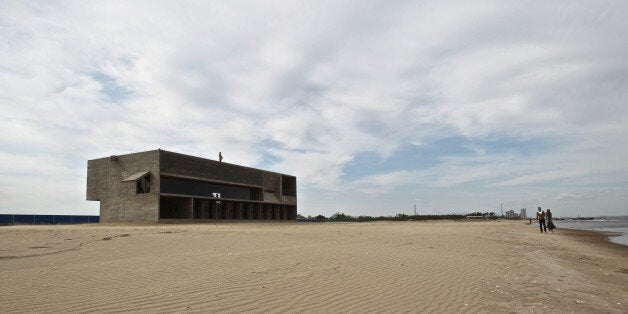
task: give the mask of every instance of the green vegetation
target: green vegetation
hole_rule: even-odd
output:
[[[457,214],[437,215],[414,215],[398,214],[394,216],[375,216],[377,217],[363,215],[359,216],[352,216],[342,213],[337,213],[328,218],[329,221],[340,222],[357,222],[380,221],[410,221],[433,220],[461,220],[466,219],[466,215]]]
[[[323,215],[311,216],[306,217],[299,215],[298,219],[313,221],[349,222],[389,221],[414,221],[437,220],[457,220],[480,219],[497,219],[499,218],[494,212],[487,212],[483,213],[479,212],[472,212],[468,214],[456,214],[434,215],[416,215],[398,214],[394,216],[366,216],[368,215],[352,216],[344,213],[338,212],[328,218]]]

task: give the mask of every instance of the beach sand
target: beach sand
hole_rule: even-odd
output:
[[[308,223],[130,224],[59,225],[47,226],[0,226],[0,310],[4,312],[290,312],[296,313],[429,312],[628,312],[628,247],[606,242],[605,237],[591,232],[559,229],[553,234],[540,234],[537,226],[530,226],[521,221],[479,221],[469,222],[436,221],[432,222]]]

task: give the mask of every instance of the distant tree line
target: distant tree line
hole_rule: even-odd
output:
[[[495,219],[500,218],[493,212],[487,212],[483,213],[479,212],[471,212],[467,215],[465,216],[470,217],[480,217],[488,219]]]
[[[467,215],[457,214],[433,215],[416,215],[398,214],[394,216],[369,216],[367,215],[353,216],[343,213],[337,212],[339,213],[334,214],[328,218],[322,215],[307,217],[310,219],[325,220],[336,222],[358,222],[381,221],[410,221],[433,220],[461,220],[466,219]]]
[[[414,221],[437,220],[466,220],[469,218],[496,219],[500,218],[493,212],[487,212],[483,213],[479,212],[472,212],[468,214],[455,214],[433,215],[416,215],[398,214],[394,216],[370,216],[366,215],[354,216],[339,212],[338,212],[328,217],[322,215],[303,217],[305,216],[298,215],[298,219],[304,219],[322,221],[322,220],[336,222],[358,222],[381,221]]]

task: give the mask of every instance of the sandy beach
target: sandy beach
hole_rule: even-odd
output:
[[[584,231],[559,229],[553,234],[540,234],[537,226],[530,226],[520,221],[492,221],[460,222],[438,221],[432,222],[317,223],[258,223],[105,225],[0,226],[0,306],[3,312],[286,312],[360,313],[365,312],[608,312],[617,313],[628,312],[628,247],[606,242],[604,236]]]

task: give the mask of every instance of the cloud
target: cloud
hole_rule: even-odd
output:
[[[104,3],[62,2],[32,3],[6,2],[0,16],[0,163],[18,166],[1,168],[2,193],[13,195],[0,204],[0,211],[39,210],[47,203],[26,201],[28,180],[50,186],[53,178],[42,174],[53,170],[63,187],[54,206],[62,211],[94,210],[94,205],[75,201],[84,191],[85,160],[105,156],[161,148],[213,159],[220,150],[229,162],[298,175],[300,208],[325,212],[330,205],[376,212],[385,206],[400,207],[409,199],[421,198],[437,212],[452,207],[484,206],[486,199],[509,195],[514,203],[537,202],[538,184],[548,188],[549,196],[612,187],[621,190],[628,170],[624,164],[628,154],[623,134],[628,133],[628,75],[628,44],[622,31],[628,27],[625,4],[603,1],[593,5],[587,2],[550,3],[486,1],[478,4],[461,1],[395,2],[272,2],[188,3],[111,1]],[[362,155],[375,156],[371,170],[356,171],[353,166]],[[620,204],[624,194],[614,191],[615,204]],[[307,193],[326,196],[320,202]],[[613,205],[613,213],[626,209],[620,205]],[[597,197],[586,205],[595,210]],[[441,144],[455,138],[460,144]]]

